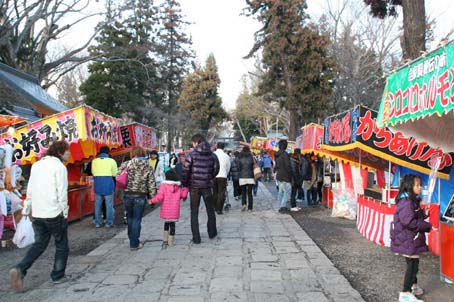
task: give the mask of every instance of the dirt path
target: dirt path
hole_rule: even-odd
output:
[[[398,293],[401,289],[403,282],[403,276],[405,269],[405,262],[403,258],[392,254],[389,249],[373,243],[363,237],[356,229],[356,222],[343,219],[330,217],[331,211],[323,207],[316,207],[312,208],[306,208],[299,212],[291,214],[294,218],[349,281],[354,288],[358,290],[367,302],[383,302],[398,301]],[[426,253],[420,258],[419,283],[427,291],[423,298],[424,302],[454,302],[454,286],[441,282],[439,276],[439,258],[430,253]],[[277,192],[274,184],[266,183],[267,188],[276,196]]]

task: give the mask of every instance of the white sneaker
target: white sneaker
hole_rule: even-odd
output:
[[[417,298],[413,295],[414,294],[401,292],[399,294],[399,302],[424,302],[424,301]]]
[[[298,207],[293,207],[289,210],[293,212],[301,211],[300,210],[302,209]]]

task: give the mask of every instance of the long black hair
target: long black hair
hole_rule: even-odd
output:
[[[416,182],[416,179],[419,179],[421,183],[421,178],[418,176],[414,174],[408,174],[403,177],[396,200],[396,204],[397,203],[403,198],[407,196],[413,201],[418,202],[420,201],[419,197],[413,192],[413,188]]]

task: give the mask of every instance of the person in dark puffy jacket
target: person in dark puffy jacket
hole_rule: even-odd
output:
[[[231,169],[230,169],[233,185],[233,193],[235,200],[239,200],[241,194],[241,190],[239,184],[239,180],[240,176],[239,173],[238,160],[239,152],[235,150],[233,157],[231,157]]]
[[[253,207],[253,199],[252,190],[255,183],[253,168],[254,163],[254,159],[249,147],[245,146],[239,154],[237,162],[239,171],[239,184],[241,189],[242,199],[242,211],[248,210],[248,211],[252,211]]]
[[[426,213],[420,206],[420,199],[418,196],[421,191],[421,177],[412,174],[404,175],[396,200],[397,206],[394,216],[391,229],[391,251],[404,256],[406,260],[407,266],[404,281],[403,290],[399,295],[399,301],[422,301],[415,297],[422,295],[424,291],[417,285],[417,276],[419,264],[419,254],[429,251],[425,241],[425,232],[431,231],[431,224],[425,221],[429,214],[427,210]]]
[[[203,196],[208,218],[207,226],[209,238],[213,238],[217,236],[216,219],[214,209],[214,204],[212,192],[213,184],[213,180],[219,172],[219,162],[215,154],[211,151],[211,147],[202,134],[197,134],[192,137],[193,150],[187,154],[183,167],[183,175],[182,183],[183,187],[189,188],[191,204],[191,227],[194,244],[201,244],[201,239],[199,229],[198,213],[199,213],[200,198]]]

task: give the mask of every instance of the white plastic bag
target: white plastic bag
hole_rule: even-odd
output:
[[[16,244],[19,248],[23,248],[34,243],[35,242],[35,238],[34,231],[32,226],[32,222],[30,220],[28,216],[23,216],[17,225],[15,234],[12,240],[14,244]]]
[[[336,217],[345,218],[351,220],[356,220],[356,204],[357,200],[356,200],[354,192],[338,190],[333,190],[334,202],[332,213],[331,217]]]

